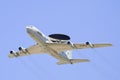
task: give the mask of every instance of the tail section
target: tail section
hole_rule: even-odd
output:
[[[77,63],[84,62],[89,62],[89,60],[87,59],[71,59],[70,61],[73,63]]]
[[[63,61],[57,62],[58,65],[67,64],[71,64],[83,62],[89,62],[89,60],[87,59],[70,59],[70,61]]]

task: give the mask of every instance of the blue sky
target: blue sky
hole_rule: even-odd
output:
[[[0,51],[0,80],[120,80],[120,46],[120,37],[119,39],[120,31],[120,1],[118,0],[19,0],[21,1],[15,0],[1,0],[0,3],[0,26],[1,24],[0,31],[1,40]],[[95,49],[89,49],[79,50],[73,51],[73,57],[76,58],[86,58],[90,60],[92,61],[88,63],[83,63],[71,65],[62,65],[60,66],[56,65],[57,60],[50,56],[45,54],[43,55],[34,55],[17,58],[11,59],[7,58],[10,50],[15,50],[17,51],[19,46],[28,47],[36,43],[30,38],[26,32],[25,27],[28,25],[34,25],[47,35],[54,33],[62,33],[67,34],[71,36],[71,41],[76,43],[80,42],[81,43],[86,43],[84,42],[89,41],[92,43],[102,43],[104,42],[111,43],[115,46],[111,47]]]

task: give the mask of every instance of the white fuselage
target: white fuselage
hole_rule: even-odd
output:
[[[28,26],[27,28],[26,26],[27,32],[38,44],[38,45],[42,46],[45,51],[46,52],[50,53],[52,56],[58,59],[64,61],[62,60],[69,62],[70,62],[71,56],[72,58],[71,51],[64,51],[59,53],[53,49],[50,48],[46,46],[46,43],[55,43],[53,42],[52,42],[50,38],[46,36],[40,31],[35,27],[33,26]]]

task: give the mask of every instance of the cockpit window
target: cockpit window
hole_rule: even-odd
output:
[[[42,34],[41,33],[37,31],[38,34],[42,36]]]

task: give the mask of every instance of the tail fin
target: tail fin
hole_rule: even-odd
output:
[[[67,64],[71,64],[83,62],[89,62],[89,60],[87,59],[70,59],[70,62],[64,61],[57,62],[58,65]]]

